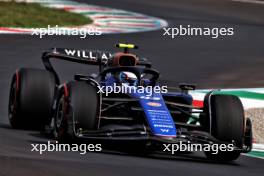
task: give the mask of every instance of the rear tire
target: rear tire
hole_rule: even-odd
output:
[[[217,139],[224,142],[229,143],[234,143],[234,146],[242,149],[243,145],[244,129],[244,111],[243,106],[239,98],[235,96],[231,95],[212,95],[210,96],[206,96],[205,101],[205,109],[206,113],[207,123],[201,123],[204,124],[206,129],[210,132],[210,123],[209,108],[211,111],[211,134]],[[210,159],[220,161],[231,161],[237,159],[240,155],[240,151],[219,151],[219,154],[213,154],[210,152],[205,152],[206,156]]]
[[[60,142],[70,142],[76,139],[79,134],[84,131],[95,130],[98,128],[99,116],[99,96],[97,93],[96,87],[86,82],[71,82],[64,85],[64,87],[61,91],[60,95],[58,99],[58,103],[54,123],[56,133],[55,136]]]
[[[8,110],[10,123],[13,128],[34,129],[43,129],[46,124],[48,123],[52,116],[52,107],[55,89],[56,84],[54,75],[46,70],[26,68],[22,68],[13,75],[11,84]]]

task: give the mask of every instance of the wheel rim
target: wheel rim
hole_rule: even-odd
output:
[[[65,105],[64,96],[62,96],[59,101],[58,107],[57,109],[55,118],[54,122],[56,131],[57,131],[56,137],[59,141],[63,136],[64,132],[64,121],[65,111],[66,113],[65,109]]]
[[[15,80],[13,79],[11,86],[10,94],[9,98],[8,115],[10,121],[12,122],[17,112],[17,84]]]
[[[56,122],[55,120],[56,125],[55,123],[56,127],[60,128],[59,127],[61,126],[64,113],[63,111],[64,111],[63,105],[64,107],[63,103],[64,104],[62,97],[59,102],[58,109],[56,115]]]

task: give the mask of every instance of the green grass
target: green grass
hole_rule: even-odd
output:
[[[63,10],[53,9],[46,7],[44,7],[38,4],[32,3],[28,4],[24,3],[8,2],[0,2],[0,27],[13,27],[38,28],[50,26],[54,26],[58,25],[59,27],[64,26],[78,26],[88,24],[92,22],[92,20],[79,14],[67,12]]]

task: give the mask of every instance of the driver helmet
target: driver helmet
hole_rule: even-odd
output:
[[[119,77],[119,79],[122,85],[123,84],[130,86],[136,86],[137,82],[137,80],[138,80],[136,75],[134,73],[125,71],[121,71],[123,72],[120,72]]]

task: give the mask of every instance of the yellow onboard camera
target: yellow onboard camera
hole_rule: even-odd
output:
[[[129,50],[127,49],[138,49],[138,46],[137,46],[133,44],[128,44],[118,43],[120,44],[116,44],[116,47],[120,48],[124,48],[124,53],[128,53]]]

